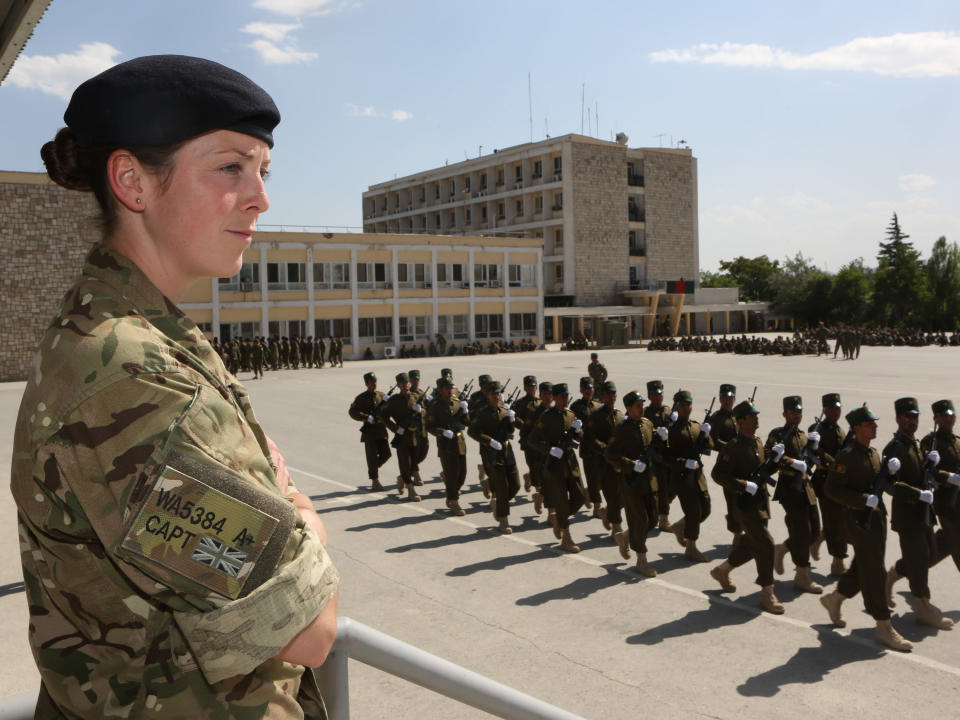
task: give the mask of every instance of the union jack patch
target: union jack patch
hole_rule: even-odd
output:
[[[845,465],[840,464],[836,464],[833,469],[835,473],[842,474],[846,473],[847,469]]]
[[[204,535],[200,538],[191,555],[191,559],[208,566],[231,577],[237,577],[246,560],[246,553],[235,548],[208,535]]]

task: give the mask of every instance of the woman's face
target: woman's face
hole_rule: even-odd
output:
[[[241,267],[243,250],[250,245],[259,214],[268,210],[269,202],[264,184],[271,153],[265,142],[248,135],[226,130],[218,130],[191,139],[174,155],[174,165],[165,191],[154,184],[145,205],[144,220],[168,274],[190,282],[201,277],[228,277],[237,273]]]

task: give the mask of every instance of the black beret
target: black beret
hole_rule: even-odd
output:
[[[413,369],[408,372],[409,377],[411,380],[416,379],[420,379],[421,375],[420,370],[416,369]]]
[[[623,401],[626,408],[630,408],[632,406],[637,403],[644,403],[644,398],[636,391],[630,391],[624,396]]]
[[[368,372],[363,375],[364,382],[376,381],[377,377],[375,373],[373,372]]]
[[[802,410],[802,400],[801,396],[787,396],[783,398],[782,404],[784,410]]]
[[[553,383],[553,389],[552,387],[553,394],[558,395],[565,394],[569,394],[568,385],[564,381],[559,383]]]
[[[524,386],[532,386],[530,385],[536,386],[538,381],[536,377],[532,375],[524,376],[523,381]]]
[[[653,393],[663,393],[663,385],[662,381],[658,380],[652,380],[648,381],[646,385],[648,394]]]
[[[745,400],[733,408],[733,416],[738,419],[742,419],[748,415],[755,414],[759,414],[759,411],[751,401]]]
[[[409,382],[409,374],[405,372],[401,372],[395,375],[395,381],[398,383],[405,382]]]
[[[940,400],[932,404],[932,410],[935,415],[944,414],[951,415],[955,415],[955,407],[953,401],[945,398],[944,400]]]
[[[833,407],[841,407],[842,405],[840,395],[837,393],[827,393],[822,396],[822,408]]]
[[[270,95],[244,75],[211,60],[179,55],[155,55],[137,58],[117,65],[82,83],[74,92],[64,115],[65,124],[78,134],[96,141],[133,145],[168,146],[214,130],[231,130],[253,136],[273,147],[272,131],[280,120],[279,112]]]
[[[895,400],[895,415],[906,414],[919,414],[919,405],[917,399],[913,397],[906,397]]]

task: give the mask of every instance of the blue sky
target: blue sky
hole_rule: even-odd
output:
[[[871,264],[893,211],[924,257],[940,234],[960,242],[960,91],[960,4],[952,0],[807,2],[621,2],[398,0],[169,0],[163,2],[54,0],[0,92],[0,169],[40,171],[39,147],[59,128],[69,94],[79,82],[114,63],[144,54],[177,53],[208,57],[246,73],[274,96],[284,118],[276,133],[270,188],[272,206],[260,225],[361,226],[361,193],[371,184],[530,140],[528,73],[532,76],[533,140],[581,130],[581,90],[591,111],[590,132],[604,139],[624,130],[635,148],[687,141],[698,159],[701,268],[714,270],[721,259],[762,254],[779,259],[799,251],[830,271],[861,255]]]

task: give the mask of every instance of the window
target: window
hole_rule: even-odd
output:
[[[335,289],[350,289],[350,263],[330,263],[332,286]]]
[[[563,229],[559,228],[554,231],[554,249],[553,254],[562,254],[563,250],[564,240]]]
[[[472,224],[472,213],[471,209],[467,208],[465,212],[465,224],[468,225]]]
[[[516,217],[521,218],[524,216],[524,203],[522,199],[517,199],[515,205],[515,211]]]
[[[536,195],[534,203],[534,213],[539,214],[543,212],[543,197],[540,195]]]
[[[475,338],[503,338],[503,318],[502,314],[477,314],[475,317]]]
[[[501,267],[497,264],[474,264],[474,285],[477,287],[488,287],[495,288],[501,286]]]
[[[399,319],[399,340],[402,342],[409,342],[420,339],[425,339],[429,337],[429,316],[401,316]]]
[[[523,179],[523,171],[522,166],[523,165],[519,164],[515,166],[515,183],[521,183]]]
[[[455,194],[455,182],[456,181],[453,180],[449,181],[449,194],[452,198]]]
[[[542,175],[542,160],[538,160],[534,162],[533,167],[532,178],[540,178]]]
[[[532,288],[536,287],[536,266],[532,264],[509,264],[509,283],[510,287],[523,287]]]
[[[322,338],[326,341],[331,336],[341,338],[345,345],[352,345],[351,331],[350,326],[351,322],[350,318],[335,318],[333,319],[315,319],[314,324],[314,336],[317,338]]]
[[[358,325],[359,343],[363,344],[378,343],[387,343],[393,341],[392,324],[392,317],[378,317],[374,318],[359,318]]]
[[[564,277],[563,263],[555,263],[555,280],[558,282],[562,282]]]
[[[553,194],[553,205],[552,210],[557,211],[562,210],[563,206],[563,199],[562,192],[558,192]]]
[[[294,289],[301,290],[306,288],[305,282],[306,278],[305,271],[305,263],[287,263],[286,268],[287,289]]]
[[[283,321],[269,321],[268,326],[268,335],[274,337],[282,337],[295,338],[306,337],[306,320],[285,320]],[[259,332],[259,323],[249,323],[249,325],[254,325]],[[248,323],[243,323],[240,328],[242,333],[242,325],[248,325]],[[242,337],[248,337],[246,334]]]
[[[441,223],[441,216],[442,215],[438,214],[435,217],[435,228],[436,230],[440,230],[442,226]]]
[[[497,186],[504,186],[504,170],[500,168],[497,172]]]
[[[486,205],[482,205],[481,208],[481,221],[483,222],[487,222],[488,218],[488,209]]]
[[[267,270],[268,290],[301,290],[305,289],[306,275],[305,263],[267,263]]]
[[[468,175],[464,177],[464,190],[468,192],[471,188],[471,177]]]
[[[466,339],[469,337],[468,328],[468,315],[442,315],[438,317],[438,333],[448,339]]]
[[[454,283],[460,283],[466,285],[464,281],[464,264],[455,263],[451,267],[451,271],[452,279]]]
[[[449,222],[448,227],[453,228],[456,226],[456,217],[455,212],[451,211],[449,214]]]
[[[553,160],[553,172],[556,180],[559,180],[562,176],[562,156],[556,156]]]
[[[439,199],[440,198],[441,190],[440,185],[438,182],[435,187],[435,199]]]
[[[529,337],[535,337],[537,333],[537,313],[510,313],[510,332],[511,336]]]
[[[245,292],[261,290],[260,279],[260,268],[259,263],[248,263],[244,262],[238,274],[229,278],[219,278],[218,282],[220,291],[238,291]]]
[[[628,232],[629,246],[629,254],[632,256],[645,256],[645,241],[643,231],[631,230]]]
[[[480,190],[486,190],[487,188],[487,174],[483,172],[480,176]]]
[[[497,204],[497,220],[501,220],[505,218],[505,205],[502,201]]]
[[[402,288],[423,288],[431,286],[431,278],[430,265],[423,263],[399,263],[397,267],[398,277],[398,286]]]
[[[463,277],[463,264],[457,263],[438,263],[436,270],[438,287],[443,288],[460,288],[464,286]]]
[[[389,274],[389,266],[385,263],[357,263],[356,267],[357,277],[357,287],[361,289],[381,289],[391,287],[388,280]]]

